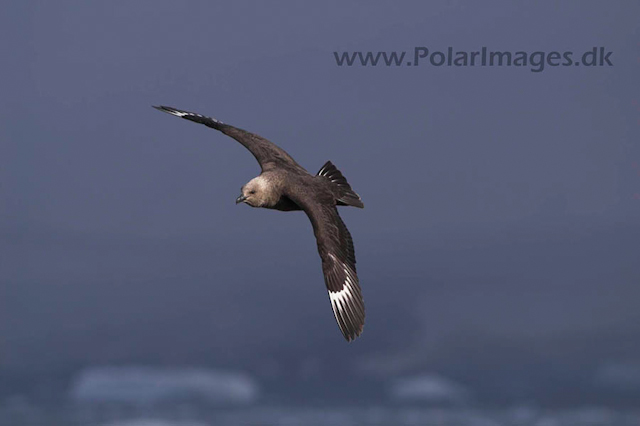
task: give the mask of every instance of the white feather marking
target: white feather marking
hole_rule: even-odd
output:
[[[351,284],[347,281],[346,281],[343,286],[342,290],[337,292],[333,292],[329,291],[330,298],[332,302],[343,301],[347,301],[351,299],[352,295]]]
[[[343,305],[347,305],[346,301],[347,302],[353,298],[353,294],[354,284],[352,276],[351,278],[351,273],[349,269],[345,267],[344,269],[345,275],[345,279],[342,290],[336,292],[332,291],[329,291],[329,294],[332,304],[336,304],[340,309],[342,313],[342,306],[337,302],[342,302]],[[331,254],[328,254],[334,259],[335,261],[335,257]]]
[[[331,258],[335,265],[340,265],[343,269],[345,275],[342,289],[339,291],[329,291],[330,300],[336,321],[345,334],[349,332],[343,327],[348,327],[355,320],[353,316],[354,312],[358,310],[358,301],[359,289],[357,285],[357,280],[355,274],[349,266],[339,261],[332,253],[328,253],[329,257]]]
[[[165,110],[168,112],[173,115],[180,117],[183,117],[191,114],[188,113],[174,110],[173,110]]]
[[[200,114],[194,113],[175,110],[170,110],[166,109],[166,111],[173,115],[180,117],[191,116],[202,118],[207,118],[217,123],[221,123],[220,121],[214,118],[210,117],[206,117]]]

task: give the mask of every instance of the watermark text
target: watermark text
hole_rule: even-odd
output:
[[[523,51],[495,51],[484,47],[476,51],[458,51],[449,46],[446,50],[432,50],[424,46],[417,46],[411,51],[369,51],[333,52],[336,65],[340,67],[374,67],[378,66],[393,67],[404,67],[427,66],[439,67],[443,66],[456,67],[519,67],[528,68],[532,72],[541,72],[550,67],[573,67],[577,66],[590,67],[609,67],[613,66],[611,59],[612,52],[603,47],[596,46],[591,49],[578,53],[571,51],[552,51],[548,52],[542,51],[527,52]]]

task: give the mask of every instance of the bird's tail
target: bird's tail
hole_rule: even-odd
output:
[[[323,176],[338,186],[340,195],[337,199],[338,205],[345,205],[363,208],[364,205],[359,195],[355,192],[342,174],[331,161],[327,161],[318,172],[317,176]]]

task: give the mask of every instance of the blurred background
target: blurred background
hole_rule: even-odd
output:
[[[118,2],[40,1],[3,2],[0,18],[1,75],[0,136],[0,425],[251,425],[447,424],[640,425],[640,151],[639,4],[631,2],[482,2],[463,1],[348,3],[161,1]],[[364,201],[366,209],[343,208],[340,213],[353,235],[368,316],[363,335],[350,345],[344,341],[332,316],[311,225],[304,214],[275,212],[233,205],[242,185],[260,172],[254,158],[238,143],[213,130],[159,113],[150,107],[159,103],[210,115],[275,141],[313,174],[329,159],[335,163]],[[527,67],[337,67],[333,52],[412,51],[416,45],[432,49],[584,52],[601,45],[611,52],[612,67],[548,67],[536,74]]]

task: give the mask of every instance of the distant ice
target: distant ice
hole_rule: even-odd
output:
[[[427,402],[435,404],[442,403],[461,403],[469,400],[471,393],[467,388],[444,377],[433,374],[428,375],[422,375],[398,379],[393,382],[390,389],[391,397],[398,401],[418,401]]]
[[[255,402],[259,393],[258,384],[249,376],[242,373],[190,368],[159,368],[131,366],[127,367],[96,367],[86,369],[79,373],[72,382],[69,394],[71,399],[76,402],[99,402],[141,404],[172,401],[196,401],[208,403],[239,403],[246,404]]]

